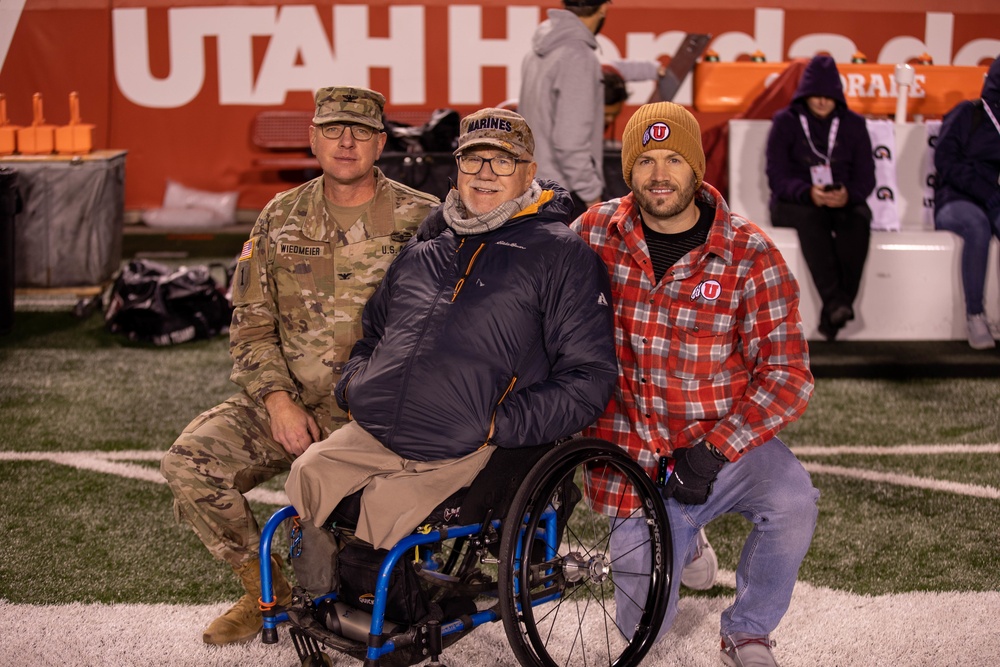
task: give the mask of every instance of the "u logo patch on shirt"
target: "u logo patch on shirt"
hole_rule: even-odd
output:
[[[722,295],[722,288],[720,283],[714,279],[700,282],[694,289],[690,297],[692,301],[702,298],[707,301],[715,301]]]

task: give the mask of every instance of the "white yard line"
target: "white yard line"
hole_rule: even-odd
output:
[[[0,452],[0,461],[14,461],[18,460],[43,461],[99,472],[160,484],[166,484],[164,479],[157,468],[118,461],[159,461],[165,452],[152,450],[135,451],[105,452],[95,451],[73,452]],[[246,497],[251,500],[273,505],[284,506],[289,504],[289,500],[285,492],[259,488],[247,492]]]
[[[803,462],[805,469],[811,473],[826,474],[849,477],[866,481],[884,483],[900,486],[905,486],[991,499],[1000,499],[1000,489],[990,486],[973,485],[930,478],[925,478],[895,473],[878,472],[870,470]]]
[[[867,455],[931,455],[954,454],[995,454],[1000,453],[1000,444],[967,445],[961,444],[916,445],[906,445],[881,447],[877,446],[852,445],[846,446],[796,446],[790,448],[796,455],[807,456]]]
[[[27,460],[44,461],[161,484],[165,482],[158,470],[146,466],[131,464],[126,461],[158,461],[164,454],[160,450],[132,450],[113,452],[92,451],[76,452],[0,452],[0,460]],[[989,499],[1000,499],[1000,490],[993,486],[968,484],[896,473],[878,472],[869,469],[830,465],[804,461],[805,468],[812,473],[836,475],[868,481],[933,490]],[[968,445],[906,445],[885,447],[867,446],[807,446],[793,447],[792,451],[800,456],[873,455],[888,455],[1000,454],[1000,444]],[[275,505],[286,505],[290,502],[284,492],[258,488],[246,494],[249,499]]]
[[[828,474],[875,482],[933,490],[989,499],[1000,499],[1000,490],[993,486],[969,484],[888,472],[879,472],[864,468],[831,465],[807,461],[802,464],[811,473]],[[956,444],[954,445],[906,445],[886,447],[866,446],[803,446],[790,448],[798,456],[877,455],[884,456],[918,456],[980,454],[1000,454],[1000,444],[968,445]]]

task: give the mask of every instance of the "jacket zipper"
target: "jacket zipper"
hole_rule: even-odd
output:
[[[498,401],[491,418],[489,434],[487,439],[483,446],[490,445],[495,429],[495,419],[497,410],[514,387],[517,380],[517,376],[513,375],[507,387]]]
[[[474,253],[469,262],[463,276],[459,280],[454,288],[451,300],[453,302],[455,301],[466,280],[470,274],[476,260],[485,247],[486,243],[481,243]],[[456,252],[463,246],[460,244]],[[464,238],[462,243],[464,244]]]

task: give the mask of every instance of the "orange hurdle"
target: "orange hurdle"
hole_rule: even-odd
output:
[[[10,124],[7,116],[5,95],[0,92],[0,156],[12,155],[16,151],[17,143],[16,138],[17,132],[21,127]]]
[[[54,153],[54,145],[55,126],[44,124],[41,93],[34,93],[33,98],[33,121],[31,126],[22,128],[17,131],[17,143],[20,154],[41,155]]]
[[[70,116],[69,125],[58,127],[55,132],[55,140],[56,152],[62,155],[72,155],[87,154],[92,150],[94,125],[81,123],[78,93],[74,91],[69,94],[69,102]]]

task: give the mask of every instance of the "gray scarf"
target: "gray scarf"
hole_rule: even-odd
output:
[[[471,216],[460,199],[457,188],[450,190],[442,207],[442,212],[447,225],[459,236],[481,234],[498,228],[515,215],[538,201],[542,192],[541,186],[533,180],[526,192],[519,197],[505,202],[489,212],[476,216]]]

